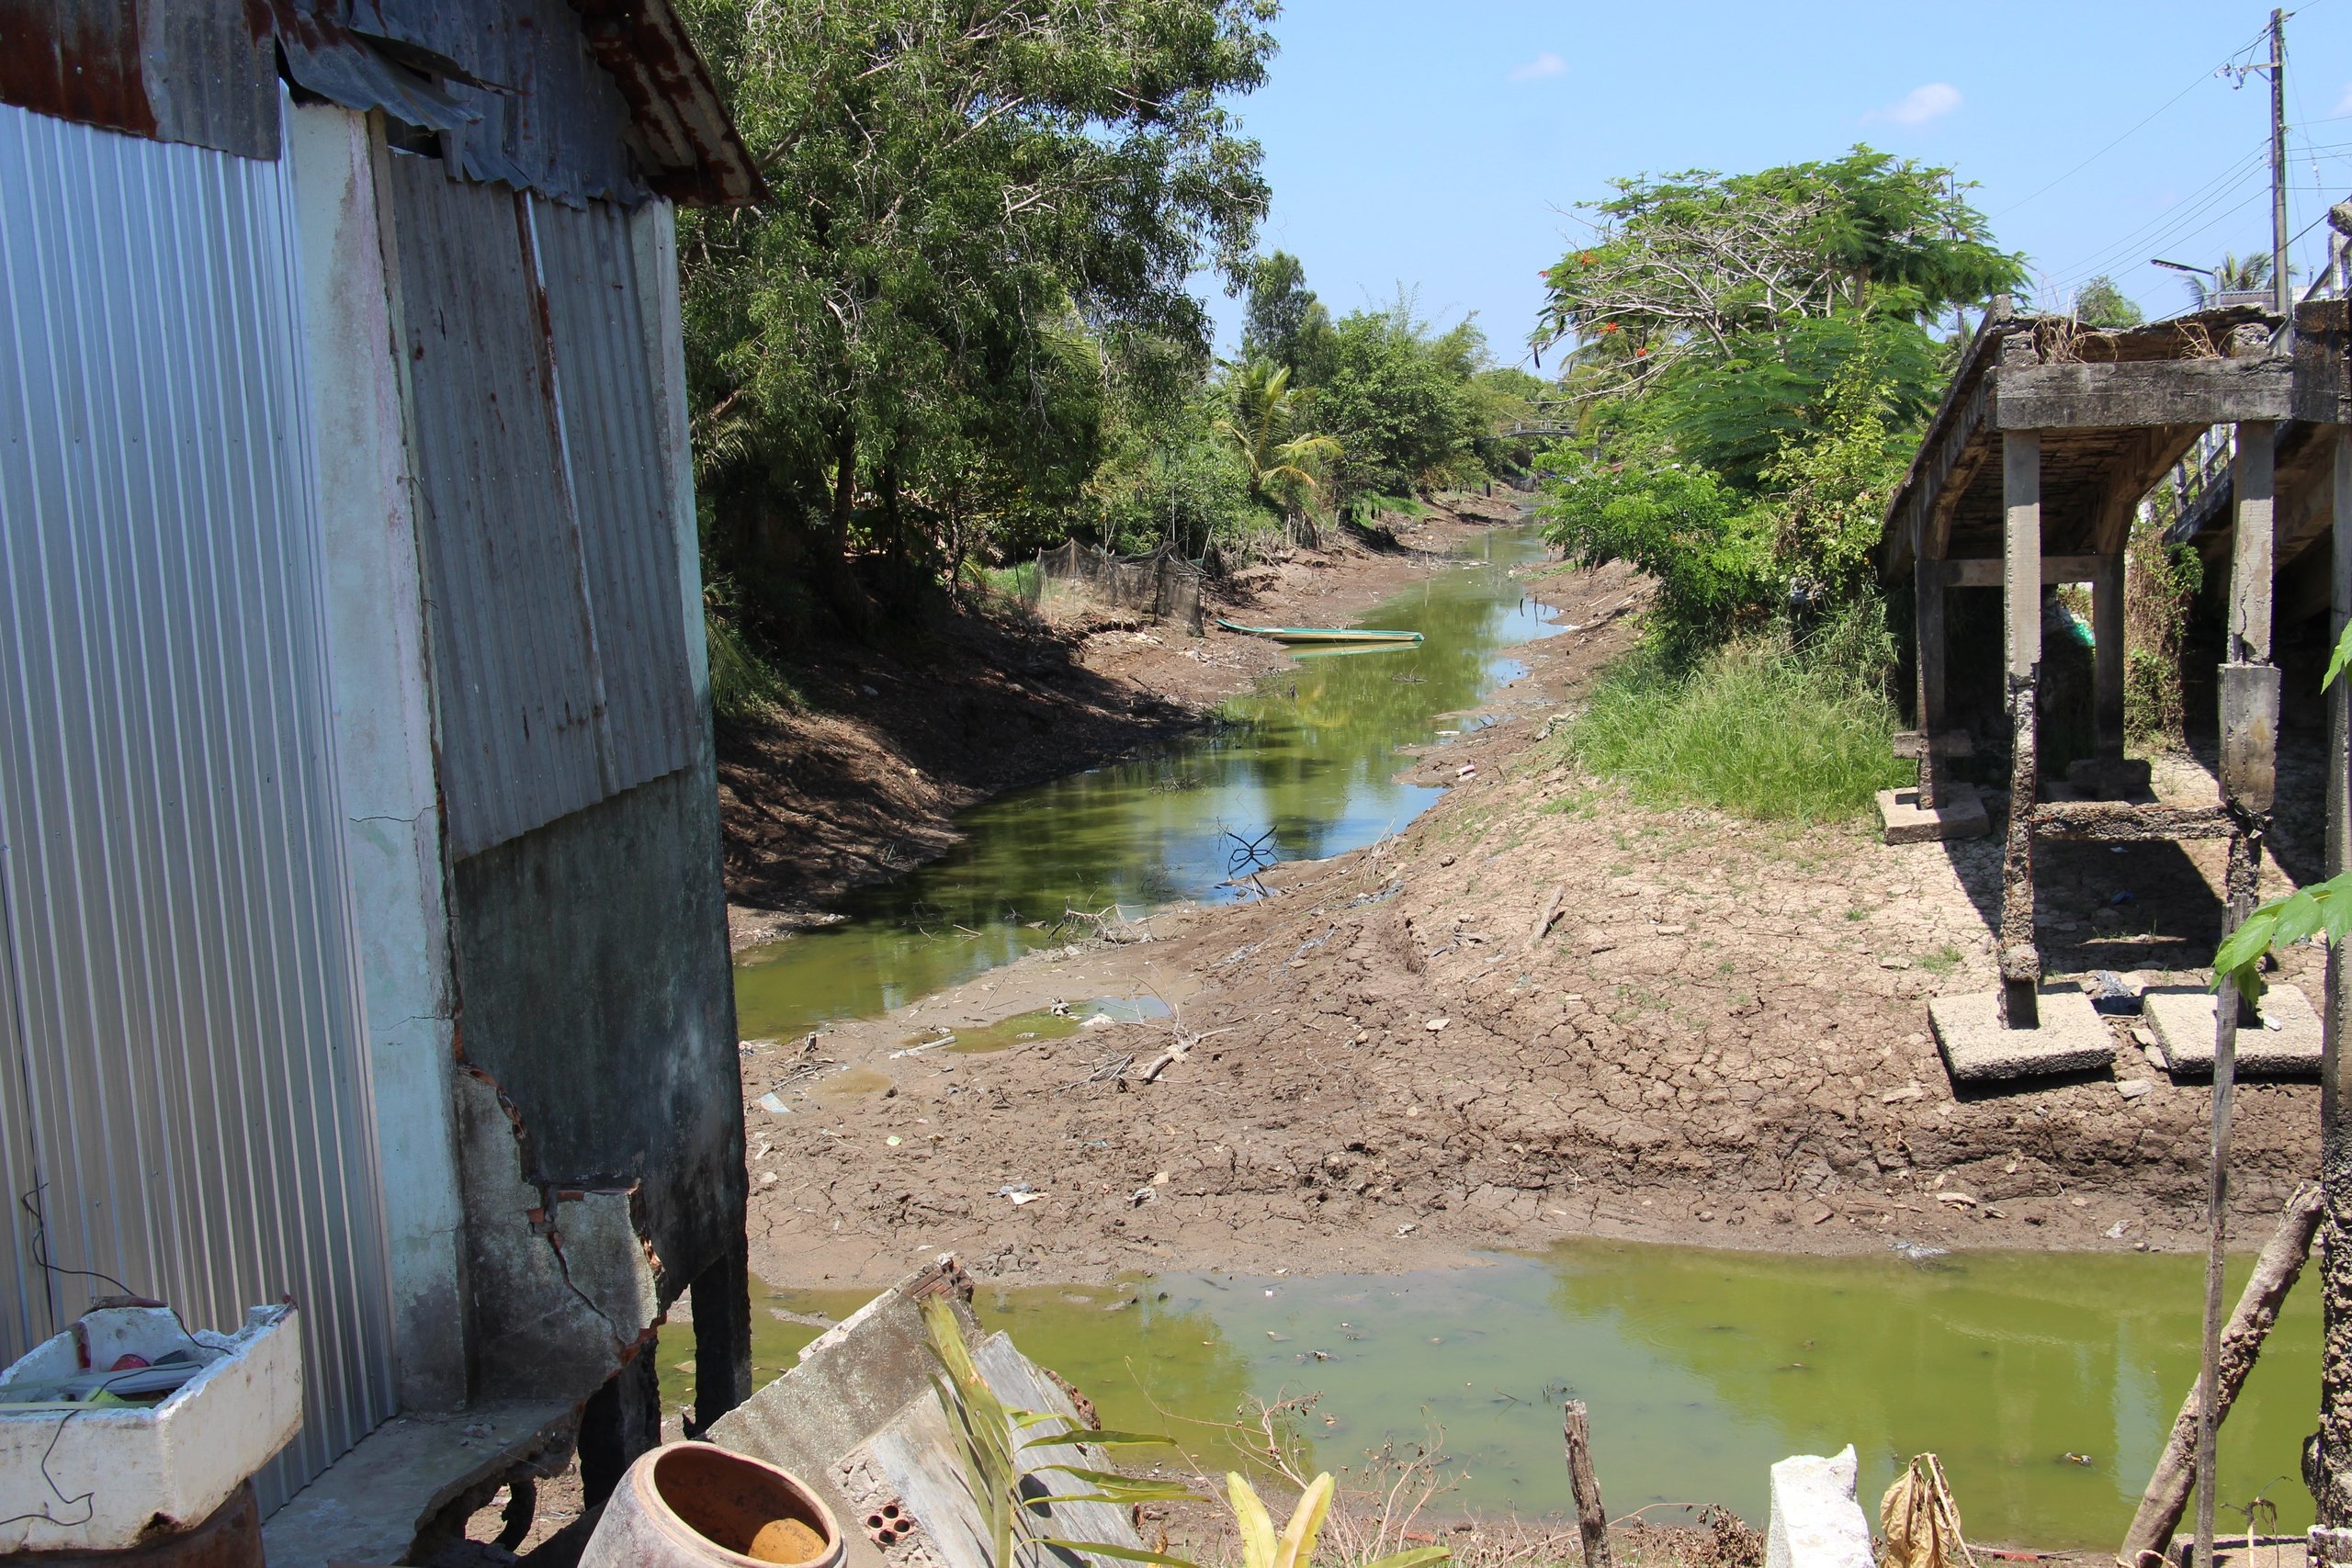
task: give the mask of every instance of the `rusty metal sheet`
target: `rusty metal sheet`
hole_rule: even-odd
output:
[[[682,620],[677,529],[668,491],[658,389],[649,356],[653,346],[632,252],[631,225],[662,220],[653,209],[632,215],[605,202],[580,209],[536,200],[531,207],[552,333],[565,444],[594,624],[602,659],[615,789],[626,789],[688,764],[700,731]]]
[[[270,18],[266,6],[203,0],[0,0],[0,101],[45,115],[159,141],[190,144],[256,159],[276,159],[279,143],[279,94]]]
[[[525,197],[503,188],[453,180],[438,159],[395,153],[390,159],[401,305],[402,355],[413,430],[449,837],[454,853],[466,856],[602,799],[610,792],[610,770],[601,744],[604,691],[558,430],[553,376],[526,225]]]

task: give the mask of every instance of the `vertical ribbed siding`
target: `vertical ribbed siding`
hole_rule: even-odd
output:
[[[324,671],[315,512],[286,165],[146,141],[0,107],[0,831],[8,1051],[0,1125],[17,1289],[0,1316],[0,1352],[11,1356],[74,1315],[103,1282],[40,1272],[17,1195],[40,1187],[51,1259],[169,1300],[197,1325],[233,1326],[247,1306],[290,1292],[301,1304],[308,1385],[304,1430],[264,1483],[273,1502],[364,1435],[393,1404],[387,1274]]]
[[[439,705],[444,795],[452,852],[461,858],[600,800],[612,791],[603,755],[600,685],[578,541],[561,457],[548,347],[526,233],[525,197],[507,188],[450,180],[439,160],[401,154],[390,158],[410,406]]]
[[[617,790],[685,766],[698,728],[679,597],[677,534],[671,516],[656,380],[647,361],[647,336],[631,248],[631,223],[657,220],[650,212],[633,217],[609,203],[593,202],[583,210],[536,198],[530,204],[553,332],[563,432],[604,682]]]
[[[602,202],[574,210],[500,187],[451,180],[438,160],[401,154],[391,159],[408,385],[433,629],[444,795],[452,853],[462,859],[688,763],[699,732],[680,602],[676,535],[665,485],[662,441],[626,214]]]

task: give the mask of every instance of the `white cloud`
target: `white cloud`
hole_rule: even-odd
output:
[[[2352,115],[2352,84],[2347,84],[2332,112],[2335,116]]]
[[[1863,118],[1867,120],[1883,120],[1907,126],[1921,125],[1940,118],[1960,107],[1963,100],[1962,93],[1951,84],[1939,82],[1917,86],[1894,103],[1871,111]]]
[[[1566,69],[1565,60],[1556,52],[1547,51],[1540,53],[1532,60],[1512,67],[1509,73],[1509,78],[1516,83],[1547,78],[1564,74]]]

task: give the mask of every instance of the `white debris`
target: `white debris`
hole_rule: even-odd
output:
[[[1870,1527],[1855,1495],[1858,1462],[1851,1444],[1833,1457],[1797,1455],[1775,1463],[1770,1470],[1770,1520],[1767,1541],[1766,1568],[1871,1568],[1873,1562]]]

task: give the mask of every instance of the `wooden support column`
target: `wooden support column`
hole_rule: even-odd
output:
[[[2317,1523],[2338,1529],[2352,1529],[2352,1053],[2347,1053],[2347,1025],[2352,1025],[2352,1003],[2347,1002],[2343,951],[2333,944],[2327,954],[2322,1018],[2321,1178],[2324,1204],[2320,1241],[2323,1312],[2322,1378],[2317,1450],[2305,1481],[2316,1503]],[[2342,874],[2352,863],[2352,678],[2343,678],[2329,691],[2325,871],[2332,876]],[[2352,621],[2352,429],[2339,427],[2334,436],[2331,645]]]
[[[2095,644],[2094,695],[2094,756],[2120,761],[2124,757],[2125,700],[2125,555],[2119,550],[2099,557],[2092,584],[2093,613],[2092,623]]]
[[[1928,560],[1923,546],[1915,557],[1915,610],[1917,687],[1916,717],[1917,731],[1926,738],[1918,765],[1917,804],[1922,810],[1933,811],[1945,806],[1950,763],[1939,754],[1934,739],[1948,729],[1946,690],[1946,591],[1940,561]]]
[[[2275,519],[2275,425],[2266,421],[2238,423],[2233,469],[2234,516],[2226,660],[2221,669],[2221,793],[2234,822],[2225,872],[2223,940],[2250,914],[2257,897],[2260,843],[2250,825],[2268,814],[2275,792],[2278,682],[2270,660]],[[2209,1204],[2209,1244],[2200,1391],[2196,1526],[2200,1564],[2209,1562],[2213,1541],[2220,1391],[2220,1355],[2236,1037],[2244,1014],[2251,1010],[2232,987],[2217,997]]]
[[[2005,565],[2005,684],[2013,750],[1998,953],[2002,1023],[2011,1029],[2038,1027],[2041,969],[2034,928],[2033,818],[2039,792],[2037,703],[2041,646],[2041,436],[2039,431],[2009,431],[2004,436]]]

